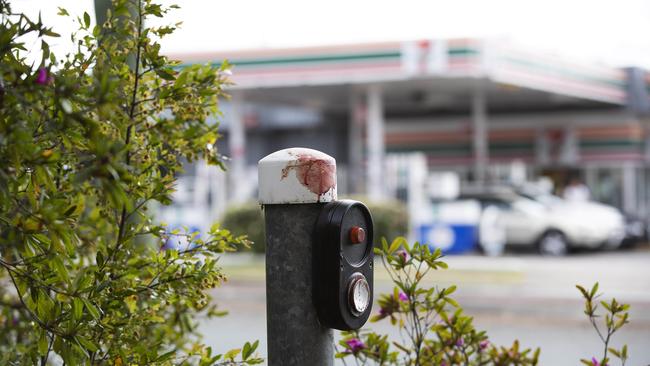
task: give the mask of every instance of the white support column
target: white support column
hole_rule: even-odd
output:
[[[642,125],[644,128],[644,159],[646,163],[646,164],[650,163],[650,120],[642,120]]]
[[[349,109],[348,144],[348,177],[349,191],[352,193],[360,193],[364,191],[363,182],[363,151],[364,147],[363,140],[363,128],[365,120],[366,110],[366,106],[359,90],[355,88],[351,88],[350,92]]]
[[[245,186],[241,183],[246,181],[246,147],[245,128],[243,120],[243,95],[241,91],[233,91],[231,94],[231,118],[229,122],[229,129],[228,140],[231,160],[229,168],[229,181],[231,189],[231,202],[241,202],[246,200],[245,193]]]
[[[484,87],[479,84],[474,91],[472,102],[472,120],[474,169],[474,178],[477,183],[485,182],[488,159],[488,155],[487,104]]]
[[[564,128],[564,138],[562,142],[562,146],[560,155],[559,159],[562,164],[569,165],[576,165],[579,160],[579,140],[577,132],[575,126],[569,125]]]
[[[624,212],[629,213],[636,213],[637,209],[637,201],[636,178],[636,170],[634,164],[630,162],[624,162],[622,168],[622,195],[623,199],[622,206]]]
[[[535,161],[538,166],[547,166],[550,162],[550,148],[548,138],[546,131],[543,127],[539,127],[536,129],[535,140]]]
[[[383,177],[384,171],[383,166],[385,155],[384,132],[384,115],[382,95],[382,91],[380,85],[372,85],[368,87],[367,101],[367,137],[368,157],[367,170],[368,168],[367,191],[369,198],[375,200],[383,198],[384,194],[383,185]]]

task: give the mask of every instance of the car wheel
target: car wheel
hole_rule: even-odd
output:
[[[569,250],[569,244],[564,234],[558,231],[548,231],[541,237],[538,243],[538,249],[540,254],[547,256],[562,256],[567,254]]]

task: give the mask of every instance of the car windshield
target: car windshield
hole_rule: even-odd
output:
[[[553,194],[547,193],[532,194],[528,193],[522,193],[518,193],[518,194],[529,199],[543,204],[546,206],[554,205],[563,202],[563,199]]]

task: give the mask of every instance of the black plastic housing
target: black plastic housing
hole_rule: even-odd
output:
[[[321,324],[326,327],[342,330],[351,330],[361,328],[369,318],[372,308],[374,286],[373,281],[373,223],[371,215],[367,207],[361,202],[349,200],[342,200],[328,203],[323,207],[316,224],[314,232],[313,276],[313,298]],[[355,315],[352,310],[349,302],[348,285],[354,273],[361,273],[368,283],[370,291],[370,303],[362,313]],[[350,237],[350,229],[355,226],[362,227],[366,234],[364,240],[359,243],[353,243]]]

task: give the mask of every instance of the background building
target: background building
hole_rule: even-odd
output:
[[[336,157],[339,169],[339,190],[342,194],[364,193],[374,200],[392,196],[407,200],[413,189],[408,183],[416,175],[427,177],[431,172],[455,172],[462,184],[516,184],[542,176],[551,177],[558,192],[572,178],[579,178],[589,186],[593,198],[618,207],[627,213],[648,216],[650,137],[646,116],[650,109],[649,78],[643,69],[620,69],[578,62],[493,40],[471,39],[448,39],[288,49],[171,55],[185,64],[229,61],[233,66],[231,99],[224,102],[221,132],[227,136],[219,145],[220,152],[230,158],[228,174],[224,174],[205,167],[190,168],[179,189],[177,204],[162,215],[170,222],[189,216],[181,213],[184,200],[192,201],[192,214],[209,222],[218,217],[228,204],[254,199],[256,195],[256,163],[262,157],[278,149],[300,146],[318,149]],[[395,157],[416,152],[425,160],[404,159]],[[197,211],[196,204],[202,204],[206,212]]]

